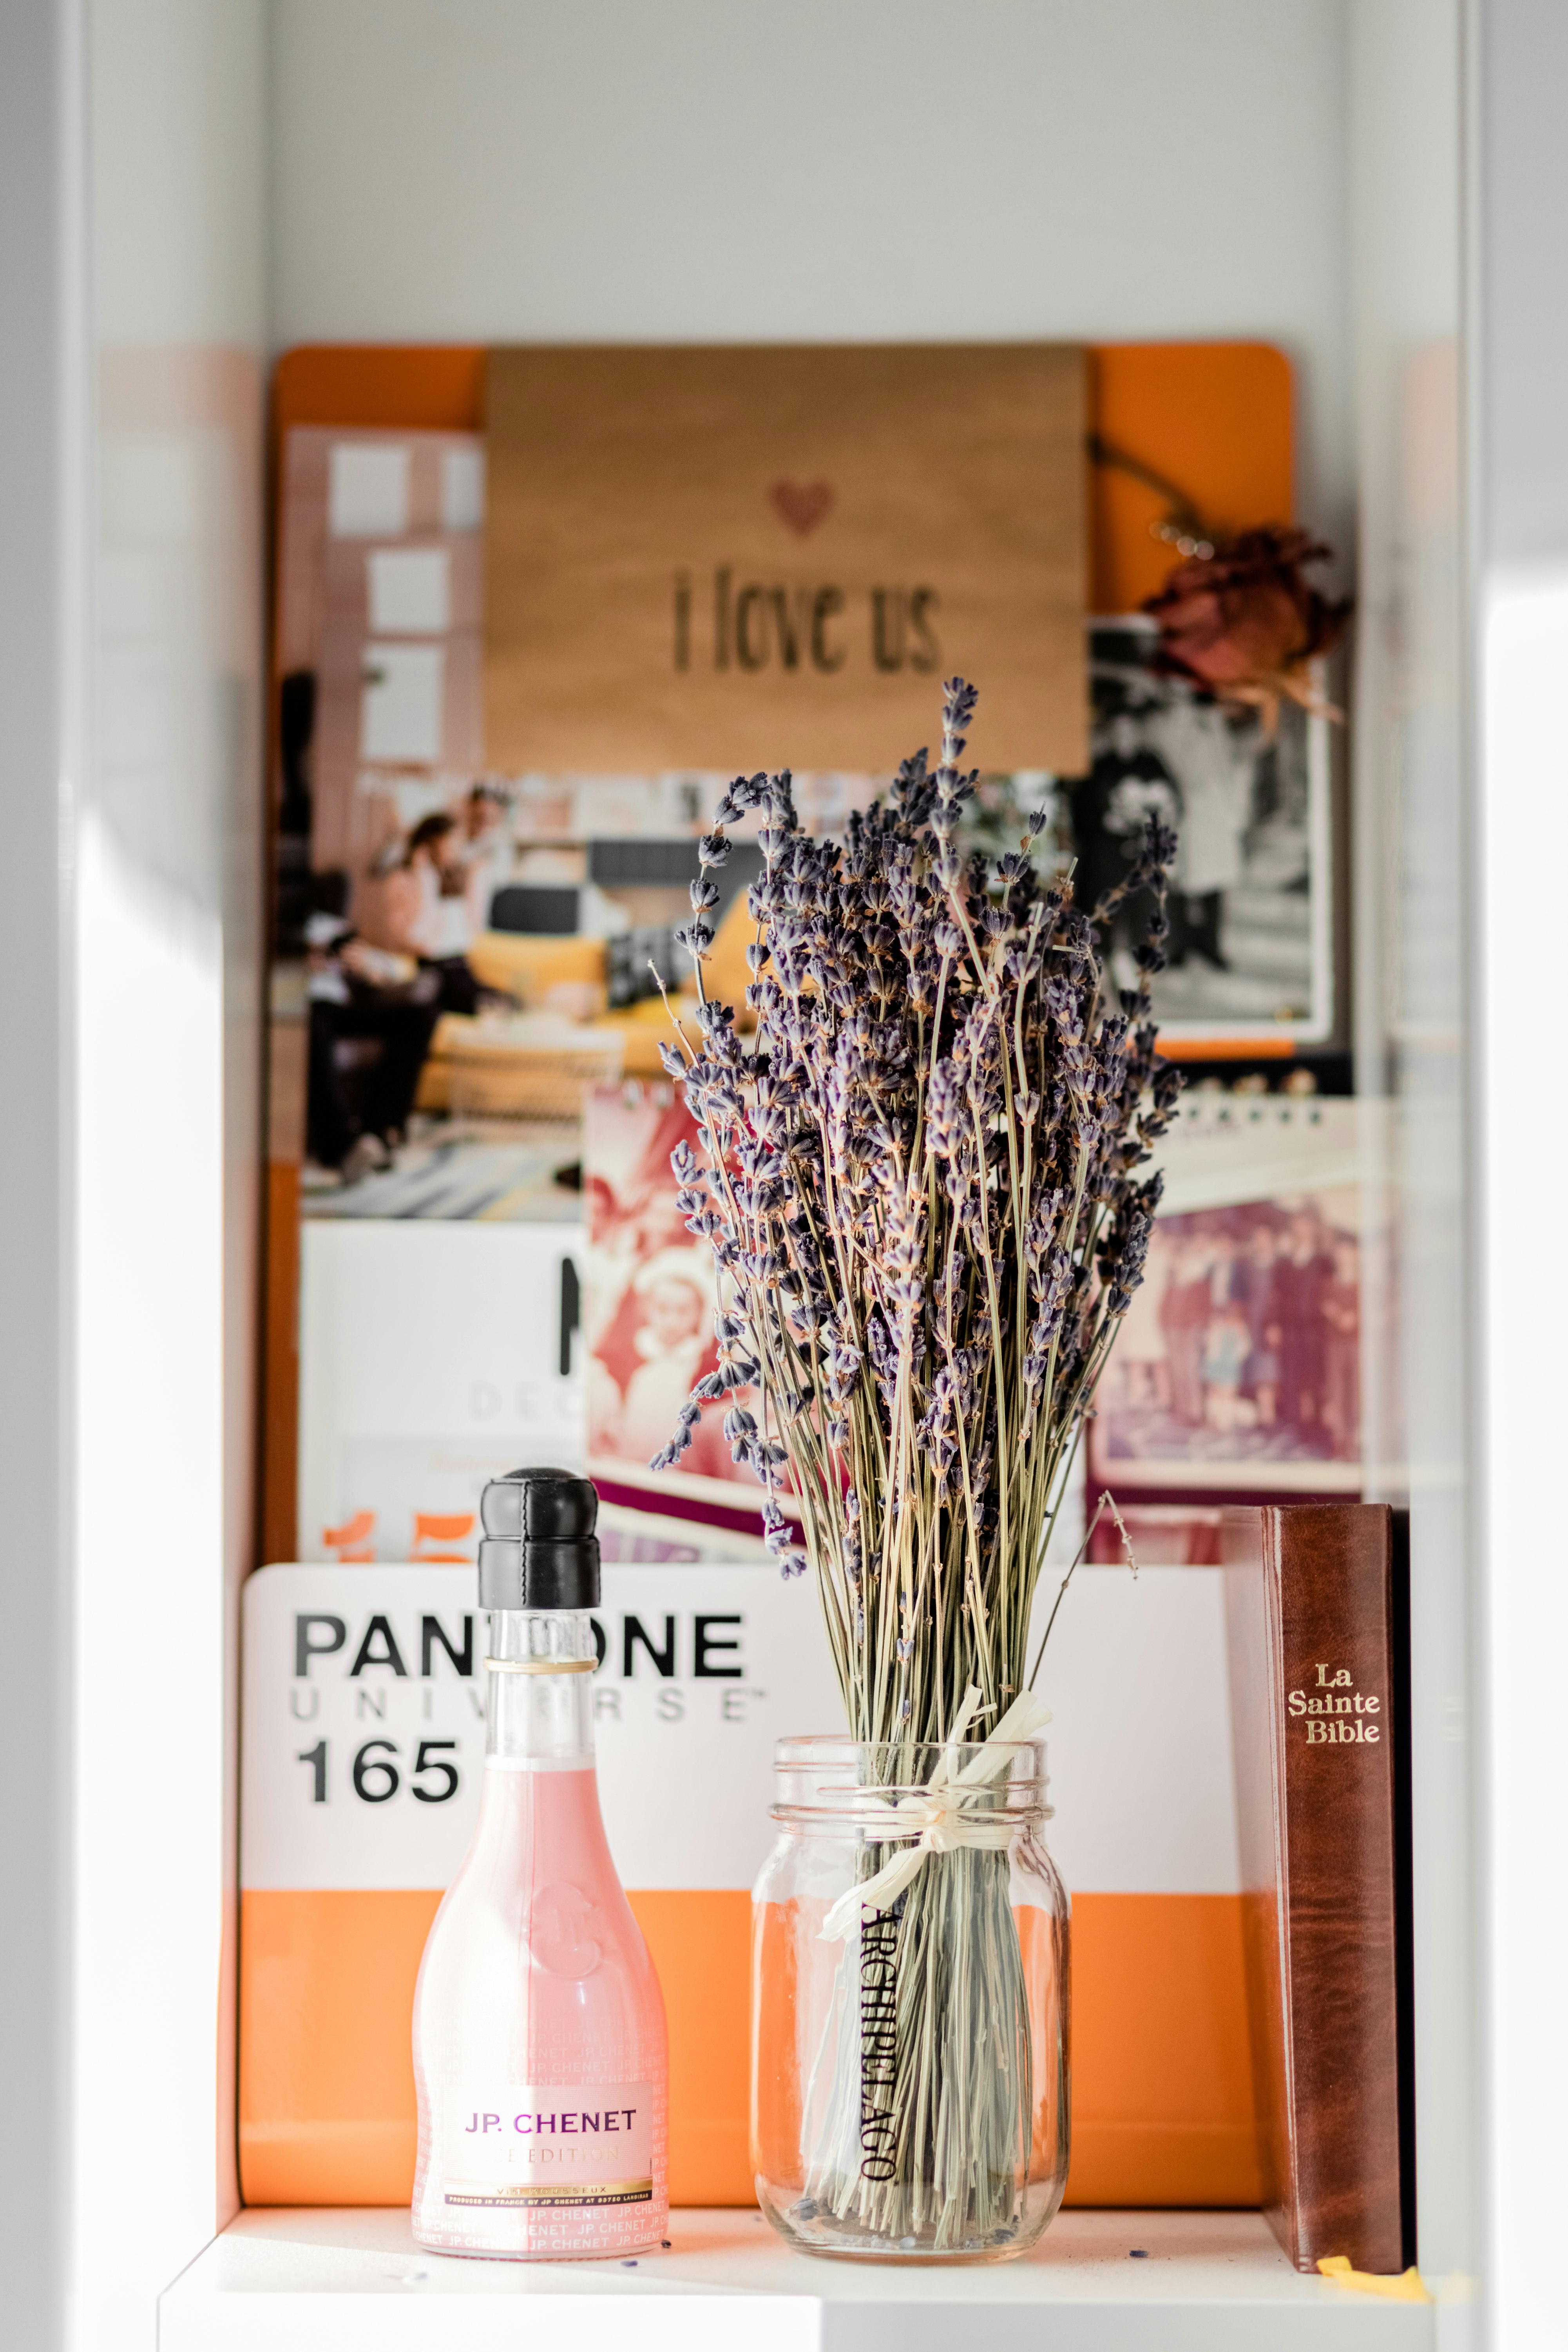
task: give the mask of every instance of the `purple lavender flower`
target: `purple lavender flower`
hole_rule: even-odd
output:
[[[814,1559],[852,1720],[863,1737],[943,1736],[939,1696],[975,1679],[992,1706],[1024,1684],[1021,1643],[1045,1535],[1112,1338],[1144,1269],[1159,1182],[1139,1173],[1171,1119],[1180,1076],[1158,1057],[1148,987],[1168,951],[1163,895],[1175,844],[1157,823],[1117,889],[1088,911],[1037,861],[1043,815],[994,867],[966,850],[966,815],[979,775],[963,765],[977,697],[958,678],[944,687],[941,753],[905,761],[883,800],[853,815],[838,841],[803,833],[787,772],[734,779],[703,839],[685,940],[697,965],[697,1016],[664,1066],[683,1082],[701,1148],[674,1155],[680,1213],[713,1246],[720,1281],[719,1357],[660,1461],[678,1459],[702,1406],[731,1399],[722,1427],[733,1455],[762,1485],[764,1541],[787,1575]],[[764,869],[747,895],[756,928],[742,1012],[709,998],[703,980],[731,824],[754,814]],[[1118,905],[1138,892],[1155,903],[1131,991],[1110,984],[1101,945]],[[788,1480],[801,1528],[779,1502]]]

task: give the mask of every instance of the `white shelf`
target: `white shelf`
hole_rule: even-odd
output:
[[[906,2267],[809,2258],[788,2250],[753,2210],[688,2210],[672,2216],[670,2250],[637,2258],[562,2264],[495,2263],[430,2256],[414,2245],[406,2210],[251,2210],[242,2213],[162,2295],[159,2352],[515,2352],[541,2328],[576,2352],[950,2352],[955,2339],[975,2340],[976,2306],[986,2352],[1433,2352],[1434,2309],[1363,2296],[1291,2270],[1258,2213],[1067,2210],[1031,2255],[1000,2265]]]

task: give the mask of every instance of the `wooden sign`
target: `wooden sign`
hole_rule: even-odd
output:
[[[959,670],[982,688],[972,756],[986,768],[1085,768],[1085,356],[1077,346],[1005,344],[942,346],[500,349],[489,354],[485,693],[487,760],[500,769],[625,772],[778,768],[884,771],[935,735],[941,677]]]

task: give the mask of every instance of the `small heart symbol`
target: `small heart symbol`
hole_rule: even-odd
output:
[[[781,478],[769,488],[769,501],[788,527],[799,536],[808,535],[826,516],[835,502],[835,494],[831,485],[825,481],[803,483]]]

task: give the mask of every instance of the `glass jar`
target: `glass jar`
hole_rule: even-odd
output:
[[[777,1749],[776,1843],[753,1888],[752,2150],[759,2202],[775,2230],[803,2251],[886,2259],[1002,2260],[1037,2242],[1061,2203],[1069,2155],[1068,1896],[1043,1843],[1047,1780],[1044,1742],[878,1746],[821,1736],[782,1740]]]

